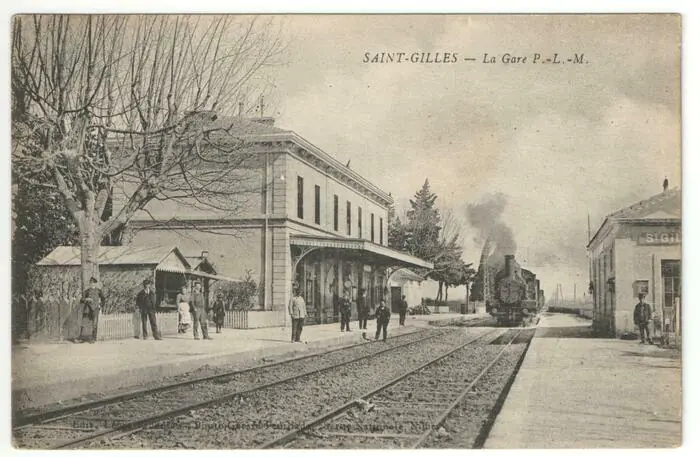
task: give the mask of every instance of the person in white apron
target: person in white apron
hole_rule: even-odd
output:
[[[183,286],[181,293],[177,295],[176,300],[178,307],[178,334],[186,334],[192,324],[191,317],[191,297],[186,286]]]

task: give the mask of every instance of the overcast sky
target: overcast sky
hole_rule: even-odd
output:
[[[520,260],[542,278],[548,298],[558,281],[570,295],[575,281],[580,295],[588,281],[586,253],[587,217],[590,213],[593,233],[608,213],[659,192],[665,175],[673,187],[680,186],[680,24],[678,16],[663,15],[467,16],[405,16],[285,16],[286,32],[293,37],[283,66],[277,70],[277,126],[292,129],[344,163],[351,159],[351,167],[393,195],[400,211],[427,177],[438,196],[438,205],[464,219],[465,261],[478,262],[481,244],[476,230],[469,227],[466,208],[500,192],[507,201],[501,218],[513,230]],[[364,63],[365,55],[385,52],[456,53],[458,63]],[[532,64],[534,53],[565,60],[583,52],[587,64]],[[528,57],[525,64],[501,64],[503,53]],[[497,64],[482,64],[484,52],[497,57]]]

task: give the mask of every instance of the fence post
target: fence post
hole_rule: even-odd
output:
[[[59,301],[58,306],[58,310],[57,314],[58,318],[58,326],[57,324],[58,338],[59,342],[63,341],[62,320],[62,305],[61,301]]]

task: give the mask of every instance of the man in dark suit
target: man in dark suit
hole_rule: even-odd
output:
[[[369,309],[366,298],[366,294],[365,289],[360,289],[358,298],[357,302],[358,316],[359,324],[359,328],[366,330],[367,326],[367,322],[369,314]]]
[[[386,342],[387,336],[387,330],[391,314],[390,310],[387,308],[384,300],[381,300],[379,306],[375,312],[376,316],[377,328],[375,336],[375,340],[378,340],[381,330],[383,333],[383,341]]]
[[[147,320],[149,320],[154,339],[157,340],[161,340],[161,336],[157,326],[155,313],[156,303],[155,292],[152,288],[152,279],[147,279],[143,281],[143,289],[137,294],[136,301],[136,306],[140,311],[142,323],[142,337],[144,340],[148,338]]]
[[[405,295],[402,295],[399,305],[399,323],[400,327],[405,325],[405,320],[408,307],[408,306]]]
[[[346,331],[350,332],[350,326],[349,326],[351,315],[351,303],[350,298],[348,293],[345,293],[340,303],[341,325],[341,332]]]
[[[644,301],[644,293],[638,294],[639,301],[634,310],[634,323],[639,327],[640,333],[640,342],[642,345],[645,341],[645,336],[646,334],[646,339],[649,344],[653,344],[650,336],[649,325],[652,315],[652,311],[650,305]]]

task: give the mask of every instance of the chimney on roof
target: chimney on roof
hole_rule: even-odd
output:
[[[667,191],[669,183],[667,178],[666,176],[663,182],[663,190],[664,192]]]
[[[244,103],[241,101],[239,101],[238,112],[238,116],[239,118],[243,118],[244,114]]]
[[[212,122],[216,121],[218,118],[218,114],[216,110],[192,110],[190,111],[185,111],[184,118],[186,122],[199,122],[203,123]]]
[[[262,117],[260,118],[255,118],[249,119],[252,121],[261,124],[269,126],[274,126],[275,121],[275,117]]]

